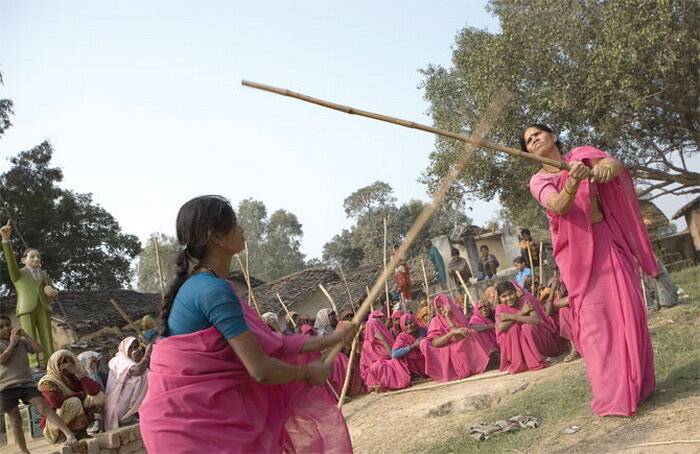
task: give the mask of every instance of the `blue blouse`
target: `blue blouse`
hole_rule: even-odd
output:
[[[188,278],[180,288],[173,303],[167,322],[167,329],[165,337],[173,335],[188,334],[215,326],[225,339],[229,339],[245,332],[249,329],[244,317],[240,301],[228,283],[209,272],[199,272]]]

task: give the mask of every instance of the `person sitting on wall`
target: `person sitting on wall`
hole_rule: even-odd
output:
[[[477,266],[479,273],[477,279],[479,281],[486,279],[490,279],[497,274],[497,269],[500,265],[498,261],[495,256],[491,254],[487,245],[481,245],[480,248],[480,253],[479,260]]]

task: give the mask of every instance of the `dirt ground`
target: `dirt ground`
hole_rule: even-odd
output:
[[[512,375],[501,375],[496,369],[481,375],[488,378],[431,388],[436,382],[423,383],[414,387],[411,392],[394,392],[359,396],[343,407],[356,453],[400,453],[425,451],[425,448],[468,431],[472,424],[484,421],[481,416],[490,408],[506,402],[535,384],[581,373],[585,370],[582,359],[569,363],[561,362],[543,370]],[[635,418],[609,417],[596,417],[588,408],[588,402],[574,399],[572,405],[580,406],[571,420],[544,425],[535,430],[541,431],[532,446],[509,449],[503,452],[538,453],[602,453],[606,452],[635,453],[700,453],[700,444],[678,444],[626,449],[631,446],[644,443],[700,439],[700,391],[687,395],[673,396],[674,390],[660,387],[654,392],[669,398],[661,399],[662,403],[642,403]],[[685,309],[667,309],[667,315],[650,324],[651,331]],[[582,426],[582,431],[567,436],[560,431],[574,425]],[[692,370],[687,372],[688,380],[697,380],[698,370]],[[696,350],[700,359],[700,346],[695,345]]]

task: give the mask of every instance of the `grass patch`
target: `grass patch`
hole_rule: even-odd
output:
[[[461,434],[438,443],[420,447],[419,452],[446,453],[554,452],[564,449],[561,430],[569,426],[576,425],[588,428],[599,426],[621,426],[630,421],[623,418],[599,418],[590,411],[589,404],[591,395],[584,368],[575,368],[565,372],[560,378],[542,382],[511,398],[497,407],[480,412],[465,413],[465,426]],[[655,357],[657,389],[650,399],[639,407],[639,412],[662,408],[684,398],[697,394],[700,387],[700,362],[696,348],[700,343],[700,274],[700,267],[694,267],[672,274],[673,279],[684,291],[686,295],[678,306],[649,314]],[[503,419],[518,414],[527,414],[537,417],[541,424],[539,428],[523,430],[510,434],[504,434],[483,442],[477,442],[469,437],[469,428],[473,423]]]

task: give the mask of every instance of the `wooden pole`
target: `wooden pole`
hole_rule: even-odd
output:
[[[543,262],[544,264],[543,255],[543,243],[541,240],[540,244],[539,253],[539,271],[540,287],[544,288],[545,282],[546,284],[544,277],[544,271]]]
[[[165,305],[165,291],[164,280],[163,276],[162,265],[159,252],[159,245],[157,236],[153,236],[153,239],[158,271],[160,288],[161,298],[163,306]]]
[[[533,296],[537,297],[537,296],[535,292],[535,274],[534,265],[531,252],[530,245],[531,242],[527,242],[527,247],[529,259],[529,263],[531,268],[532,281],[531,282],[531,291]]]
[[[483,380],[508,375],[508,371],[500,372],[496,371],[493,373],[484,373],[466,378],[443,383],[439,383],[420,387],[413,387],[385,393],[382,393],[384,397],[411,392],[420,391],[442,387],[466,382]]]
[[[429,315],[431,319],[434,316],[433,311],[433,305],[432,305],[430,300],[429,283],[425,267],[424,261],[421,257],[420,261],[421,263],[422,272],[424,280],[425,293],[426,295],[427,303],[429,310]]]
[[[465,294],[466,297],[464,301],[464,313],[466,316],[467,312],[467,298],[474,309],[475,305],[475,304],[466,284],[464,280],[459,271],[455,271],[461,284],[462,285],[466,295]]]
[[[483,139],[485,135],[480,136],[473,133],[469,136],[397,118],[374,113],[330,102],[310,96],[271,86],[251,81],[242,80],[242,85],[294,98],[349,114],[362,116],[373,119],[428,132],[438,135],[458,140],[477,148],[484,148],[505,153],[507,154],[553,166],[563,170],[569,170],[569,165],[563,161],[554,160],[542,157],[516,149],[486,142]]]
[[[356,346],[361,332],[359,328],[354,337],[352,342],[348,365],[345,376],[343,385],[340,396],[338,402],[337,408],[341,410],[349,387],[350,379],[352,373],[353,363],[356,352]]]
[[[464,148],[463,152],[458,154],[455,162],[433,195],[432,201],[426,205],[414,223],[406,234],[406,238],[401,244],[388,265],[374,284],[368,296],[362,304],[353,319],[353,323],[356,327],[367,314],[370,309],[373,300],[377,298],[383,285],[389,277],[390,271],[396,267],[401,257],[405,256],[410,246],[440,206],[442,200],[465,168],[475,149],[467,143]],[[482,141],[495,119],[511,96],[506,90],[501,91],[487,109],[482,119],[474,129],[471,136],[476,141]],[[335,356],[343,349],[340,343],[332,347],[329,354],[323,361],[330,366]]]
[[[319,289],[321,290],[329,301],[332,309],[336,314],[337,317],[339,317],[339,313],[336,304],[335,304],[333,299],[331,296],[322,284],[318,284]]]
[[[276,296],[283,308],[287,316],[287,317],[291,322],[296,331],[297,327],[298,328],[296,323],[292,317],[287,307],[281,298],[279,294],[280,293],[276,293]]]
[[[250,299],[253,303],[255,309],[259,316],[262,316],[260,309],[255,298],[247,269],[244,266],[239,254],[235,254],[238,261],[240,269],[244,276],[248,290],[248,295]]]
[[[135,324],[121,307],[114,299],[110,299],[110,302],[120,314],[122,317],[132,329],[136,332],[139,337],[141,337],[141,332]]]
[[[354,315],[356,312],[351,292],[346,278],[342,267],[340,267],[340,270],[342,278],[344,282],[345,287],[348,294],[349,302],[353,312]]]
[[[386,217],[383,218],[383,263],[384,273],[388,272],[387,271],[387,227]],[[387,318],[389,319],[391,316],[390,303],[388,287],[387,281],[385,279],[384,283],[386,304],[387,308]]]

